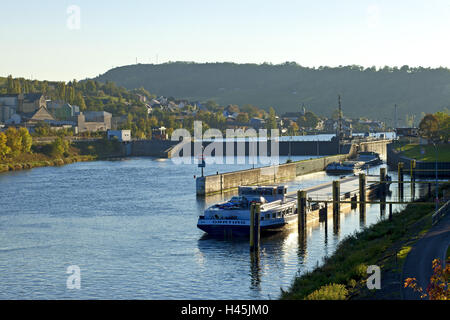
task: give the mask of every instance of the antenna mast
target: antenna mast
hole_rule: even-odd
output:
[[[340,147],[342,135],[342,112],[341,101],[341,97],[342,96],[338,95],[338,114],[339,112],[338,119],[338,130],[337,134],[338,144],[338,153],[340,153]]]

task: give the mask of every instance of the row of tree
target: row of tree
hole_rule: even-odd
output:
[[[13,157],[17,156],[23,153],[30,153],[32,145],[32,138],[26,128],[22,127],[17,130],[13,127],[9,127],[5,132],[0,132],[0,158]]]

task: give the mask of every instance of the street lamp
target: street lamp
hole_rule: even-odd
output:
[[[439,201],[438,194],[438,151],[436,142],[432,141],[433,145],[435,149],[435,203],[436,201],[435,208],[436,213],[438,210]]]

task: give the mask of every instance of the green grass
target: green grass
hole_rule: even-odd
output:
[[[435,149],[433,145],[406,144],[398,147],[397,151],[398,150],[405,156],[409,158],[415,159],[419,161],[436,161],[436,153]],[[450,144],[437,144],[438,156],[438,162],[446,162],[450,161]]]
[[[418,205],[410,204],[402,212],[394,213],[392,221],[384,220],[348,237],[341,242],[333,255],[324,259],[324,264],[314,270],[296,278],[292,286],[286,291],[282,291],[281,299],[309,299],[314,297],[319,298],[326,296],[331,289],[325,286],[329,284],[345,286],[347,292],[346,298],[356,298],[375,294],[367,289],[365,283],[367,276],[367,265],[378,265],[383,270],[391,270],[396,274],[400,274],[403,263],[413,244],[423,233],[431,227],[431,217],[434,207],[431,203]],[[397,293],[389,293],[399,298],[399,284]]]

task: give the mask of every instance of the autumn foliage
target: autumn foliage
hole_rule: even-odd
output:
[[[433,273],[430,279],[430,283],[426,289],[426,293],[417,283],[417,280],[414,278],[409,278],[405,279],[404,288],[408,287],[421,294],[421,298],[425,298],[427,297],[431,300],[449,300],[450,296],[450,287],[448,286],[448,282],[450,275],[450,260],[447,261],[445,269],[442,265],[440,259],[435,259],[432,263]]]

